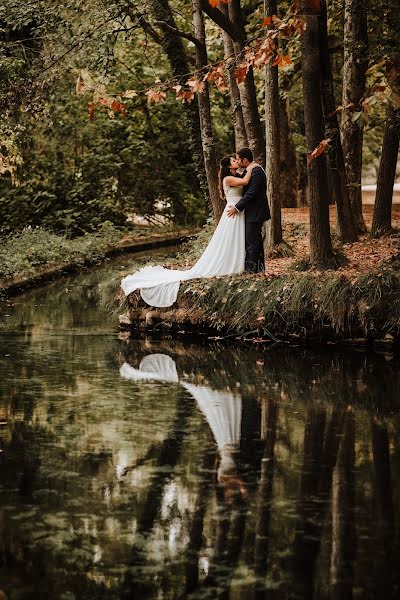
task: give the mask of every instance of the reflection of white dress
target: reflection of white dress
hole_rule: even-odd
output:
[[[162,354],[154,354],[144,357],[137,370],[127,363],[123,364],[120,369],[120,374],[123,378],[137,381],[146,380],[153,380],[179,383],[179,379],[174,360],[170,356]]]
[[[124,278],[120,284],[126,296],[139,288],[144,301],[151,306],[160,307],[171,306],[176,300],[181,281],[197,278],[240,273],[244,270],[245,250],[245,224],[243,212],[232,218],[227,216],[226,207],[208,245],[201,257],[191,269],[185,270],[173,270],[158,266],[146,266],[135,273]],[[232,188],[226,185],[224,180],[224,188],[226,196],[227,206],[237,203],[242,196],[242,187]]]
[[[210,427],[220,452],[221,462],[219,470],[222,473],[228,473],[236,469],[234,456],[240,445],[241,432],[242,404],[241,396],[226,392],[213,390],[205,386],[200,386],[180,381],[181,385],[193,396]],[[137,370],[125,362],[120,369],[120,373],[122,377],[136,381],[151,380],[173,382],[180,382],[175,363],[170,356],[162,354],[153,354],[145,357],[141,362]]]

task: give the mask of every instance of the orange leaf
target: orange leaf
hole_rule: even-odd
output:
[[[113,99],[109,97],[100,97],[98,100],[99,104],[103,105],[101,106],[106,106],[110,109],[113,101]]]
[[[166,97],[166,93],[160,90],[149,89],[145,94],[147,95],[148,101],[150,103],[159,103],[164,101]]]
[[[332,140],[328,138],[321,141],[317,147],[311,152],[307,154],[307,164],[310,165],[312,161],[323,154],[331,141]]]
[[[239,84],[244,82],[249,69],[249,64],[247,63],[243,65],[241,65],[235,69],[234,74],[235,72],[235,78],[237,83]]]
[[[286,70],[292,65],[292,61],[290,57],[286,55],[277,55],[273,63],[274,66],[278,65],[276,66],[281,69]]]
[[[272,17],[270,16],[266,17],[264,17],[263,22],[263,26],[266,27],[271,25],[273,21]]]
[[[94,102],[90,102],[89,104],[89,108],[88,115],[90,120],[92,120],[94,119],[95,111],[95,106]]]
[[[230,0],[209,0],[209,4],[214,8],[218,6],[221,2],[226,4],[229,3]]]
[[[111,109],[115,112],[120,112],[124,117],[126,114],[126,105],[121,102],[114,100],[111,104]]]
[[[204,90],[204,82],[196,78],[192,78],[194,79],[189,79],[186,83],[191,89],[193,92],[197,92],[202,93]]]

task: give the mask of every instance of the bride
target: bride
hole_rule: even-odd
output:
[[[237,203],[242,196],[243,187],[249,184],[254,164],[249,165],[245,177],[236,177],[239,166],[235,157],[227,156],[221,160],[219,172],[219,188],[221,196],[226,200],[226,206],[213,235],[203,254],[191,269],[185,270],[179,270],[167,269],[161,266],[147,266],[121,280],[121,286],[126,296],[140,288],[141,298],[149,305],[156,307],[169,307],[176,301],[181,281],[197,278],[234,274],[243,272],[245,259],[245,217],[243,211],[234,218],[230,218],[227,212],[228,207]]]

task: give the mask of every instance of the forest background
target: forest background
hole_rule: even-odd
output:
[[[120,0],[112,2],[29,0],[22,2],[7,0],[0,9],[0,86],[2,119],[0,126],[0,233],[5,239],[29,228],[40,227],[71,238],[95,231],[109,222],[116,227],[124,227],[128,216],[135,213],[155,222],[160,216],[170,218],[175,225],[203,225],[211,214],[217,220],[223,207],[217,191],[217,160],[242,145],[250,145],[267,169],[269,198],[272,210],[270,245],[282,244],[281,207],[310,206],[310,250],[313,263],[331,264],[332,252],[328,216],[329,204],[336,203],[341,241],[353,242],[366,230],[361,211],[361,182],[378,182],[377,201],[372,232],[375,236],[390,232],[392,192],[396,174],[400,129],[399,54],[396,31],[400,10],[397,0],[366,3],[361,0],[309,0],[290,2],[232,0],[228,4],[214,0]]]

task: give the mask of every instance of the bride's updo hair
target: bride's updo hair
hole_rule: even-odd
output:
[[[220,162],[220,166],[218,176],[218,186],[221,199],[225,200],[225,193],[223,187],[223,179],[231,174],[230,170],[231,166],[231,159],[234,158],[232,155],[225,156]]]

